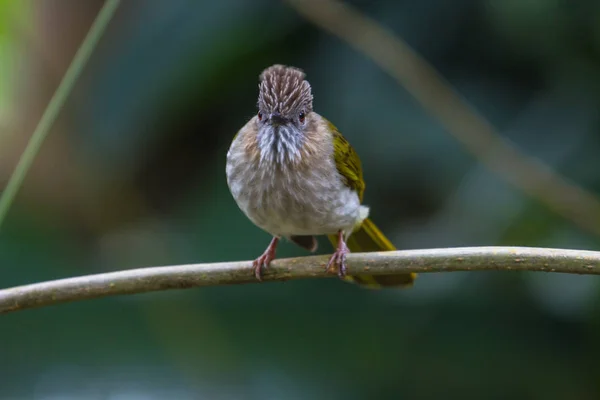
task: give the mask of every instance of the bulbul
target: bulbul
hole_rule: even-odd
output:
[[[349,143],[333,124],[313,110],[313,98],[310,85],[301,69],[280,65],[273,65],[262,72],[259,78],[258,113],[245,124],[235,136],[227,154],[226,171],[228,186],[238,206],[253,223],[273,237],[265,252],[253,262],[255,277],[260,281],[262,272],[276,256],[276,248],[281,237],[286,238],[313,253],[317,248],[316,235],[327,235],[335,250],[328,263],[327,270],[335,269],[340,278],[372,287],[391,286],[407,286],[413,284],[416,274],[347,276],[346,255],[351,251],[362,252],[396,250],[392,244],[368,217],[369,208],[362,203],[365,186],[360,159]]]

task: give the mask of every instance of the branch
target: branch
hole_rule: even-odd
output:
[[[111,296],[207,286],[249,283],[256,283],[250,261],[241,261],[142,268],[49,281],[0,290],[0,313],[5,313],[75,301]],[[513,247],[466,247],[366,253],[355,253],[348,255],[348,275],[366,273],[375,275],[388,274],[469,271],[513,270],[518,271],[537,271],[600,275],[600,252],[577,250]],[[264,275],[264,281],[284,281],[294,279],[332,277],[324,268],[330,256],[311,256],[274,260]]]
[[[549,166],[539,160],[529,156],[499,134],[491,124],[458,94],[442,76],[400,38],[374,20],[361,13],[358,9],[337,0],[286,0],[286,2],[309,21],[340,38],[369,58],[392,77],[419,101],[423,107],[445,127],[448,132],[484,165],[503,179],[565,218],[591,233],[600,236],[600,200],[592,193],[583,189],[552,170]]]
[[[41,147],[60,111],[78,79],[119,5],[120,0],[106,0],[89,30],[50,101],[33,133],[8,182],[0,197],[0,226],[4,220],[16,195],[22,184]]]

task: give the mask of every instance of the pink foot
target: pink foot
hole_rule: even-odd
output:
[[[276,254],[276,250],[279,238],[273,237],[269,245],[262,255],[255,259],[253,263],[254,271],[255,276],[257,280],[262,281],[262,277],[263,269],[266,269],[271,261],[275,259]]]
[[[339,230],[338,237],[338,245],[336,250],[331,257],[326,267],[326,271],[330,271],[331,267],[337,267],[337,273],[340,278],[345,277],[347,272],[346,259],[346,255],[350,253],[350,251],[347,246],[345,242],[343,232]]]

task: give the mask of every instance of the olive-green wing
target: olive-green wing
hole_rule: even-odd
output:
[[[357,191],[362,203],[365,187],[360,159],[352,147],[332,123],[328,122],[329,128],[333,135],[335,163],[338,171],[348,186]],[[389,251],[397,249],[392,244],[371,220],[367,218],[356,228],[346,243],[351,252]],[[376,276],[364,274],[346,277],[345,279],[370,288],[393,287],[404,287],[411,286],[417,274],[408,273],[396,275],[380,275]],[[337,243],[337,235],[327,235],[334,248]]]
[[[328,121],[328,126],[333,135],[334,151],[334,158],[337,170],[344,180],[347,186],[355,190],[358,194],[361,202],[362,202],[365,186],[361,163],[359,157],[350,144],[337,129],[332,123]]]

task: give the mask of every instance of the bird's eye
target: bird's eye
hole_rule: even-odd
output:
[[[260,113],[259,111],[257,116],[259,121],[262,121],[263,116],[261,112]]]
[[[300,113],[298,117],[300,122],[300,123],[304,123],[305,121],[305,113],[303,112],[301,113]]]

